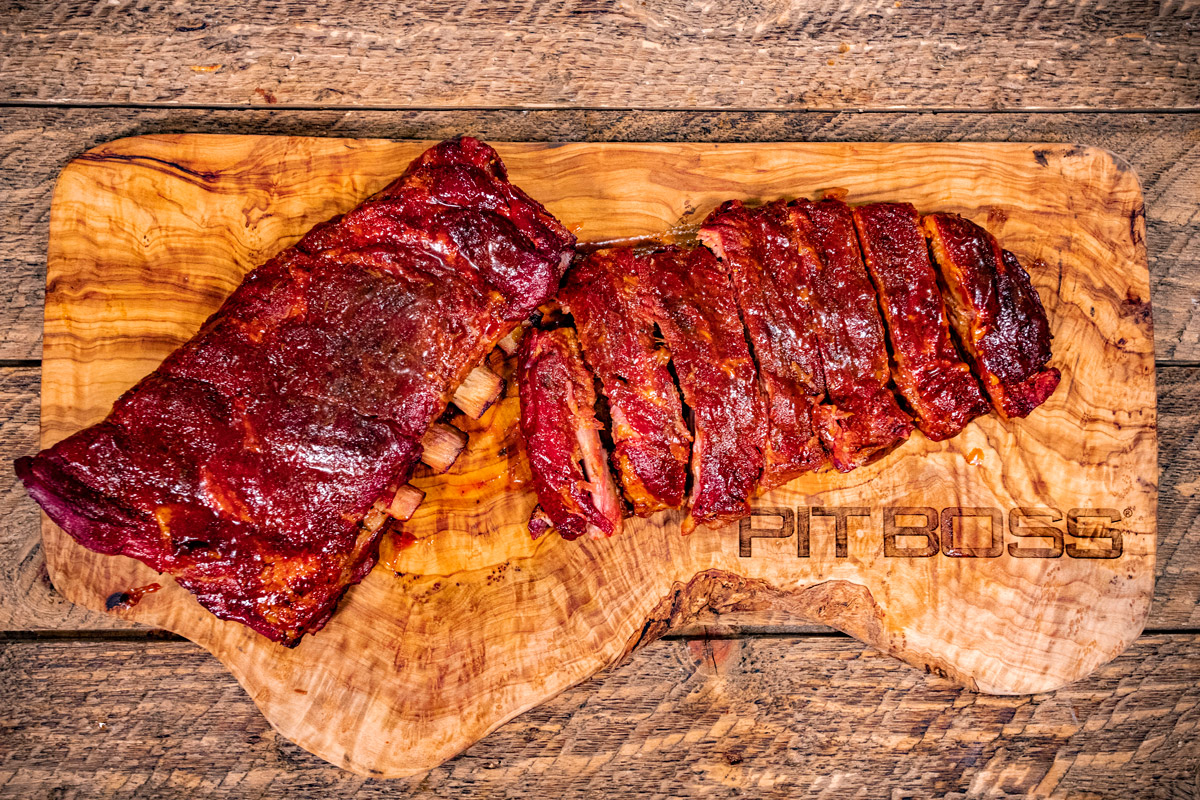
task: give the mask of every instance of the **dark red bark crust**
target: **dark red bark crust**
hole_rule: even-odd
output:
[[[565,539],[571,540],[588,533],[593,539],[612,535],[621,529],[623,510],[610,475],[594,409],[596,401],[592,375],[586,370],[575,333],[569,327],[546,331],[533,328],[523,336],[518,352],[518,385],[521,404],[520,427],[539,504],[530,521],[529,529],[535,540],[551,526]]]
[[[634,270],[634,255],[629,249],[596,251],[574,265],[561,291],[560,300],[574,320],[587,365],[600,380],[612,420],[613,460],[625,493],[637,515],[645,516],[663,509],[680,507],[684,500],[691,437],[683,419],[679,395],[666,364],[671,354],[655,342],[653,317]]]
[[[922,224],[946,290],[945,295],[951,321],[997,411],[1005,418],[1024,417],[1046,400],[1057,387],[1060,377],[1058,369],[1044,367],[1051,356],[1049,325],[1043,306],[1026,273],[1012,253],[1002,250],[993,236],[973,222],[954,214],[936,213],[923,217]]]
[[[828,401],[816,410],[817,430],[835,468],[845,473],[869,461],[872,456],[905,440],[913,430],[910,418],[900,409],[893,394],[884,327],[880,317],[875,292],[863,264],[849,206],[834,198],[816,202],[796,201],[789,205],[793,223],[815,247],[821,258],[821,269],[813,281],[813,294]]]
[[[702,246],[691,250],[672,247],[635,259],[635,269],[654,304],[653,313],[667,343],[684,398],[691,410],[694,434],[691,468],[693,479],[689,517],[684,522],[685,533],[699,525],[743,518],[749,513],[749,500],[762,470],[767,425],[754,363],[750,354],[727,275],[714,255]]]
[[[968,422],[987,411],[989,406],[969,368],[958,354],[951,339],[947,317],[915,208],[908,203],[878,203],[853,208],[853,215],[865,263],[876,289],[892,346],[895,368],[894,378],[896,386],[915,414],[916,425],[931,439],[938,442],[958,434]]]
[[[814,425],[814,413],[826,394],[819,344],[819,334],[813,304],[814,283],[822,267],[817,253],[791,222],[786,205],[781,200],[752,210],[738,201],[728,201],[713,212],[702,225],[699,237],[721,260],[729,272],[734,293],[759,369],[759,379],[766,406],[768,428],[760,486],[765,491],[826,464],[827,457]]]
[[[52,519],[83,545],[102,553],[129,555],[173,576],[216,616],[238,621],[279,642],[294,644],[326,623],[343,591],[368,573],[376,557],[378,533],[361,523],[372,506],[406,481],[420,454],[419,440],[464,376],[513,325],[554,294],[575,239],[538,204],[510,184],[496,152],[474,139],[443,142],[416,159],[401,178],[345,216],[317,226],[297,244],[252,272],[199,333],[118,401],[107,419],[16,465],[18,475]]]

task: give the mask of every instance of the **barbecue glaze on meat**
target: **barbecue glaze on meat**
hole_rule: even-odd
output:
[[[699,232],[699,239],[718,256],[729,272],[736,300],[759,368],[759,380],[766,409],[768,427],[760,489],[766,491],[825,464],[828,459],[814,425],[814,412],[826,394],[817,325],[813,307],[814,283],[822,265],[810,242],[798,233],[782,200],[752,210],[738,201],[728,201],[707,217]]]
[[[817,430],[835,468],[846,473],[869,461],[872,456],[905,440],[914,430],[910,419],[898,406],[890,384],[891,374],[883,327],[874,290],[862,260],[850,208],[838,199],[828,198],[818,202],[795,201],[789,205],[792,224],[812,243],[820,257],[820,271],[814,276],[812,297],[828,400],[816,409]]]
[[[586,369],[574,331],[567,327],[546,331],[532,328],[523,335],[518,352],[518,385],[521,404],[520,426],[539,504],[528,525],[535,540],[552,527],[565,539],[571,540],[586,534],[591,538],[604,538],[620,531],[624,512],[608,468],[607,455],[598,435],[601,427],[595,416],[596,397],[591,373]]]
[[[894,382],[914,413],[917,427],[935,442],[958,434],[968,422],[987,411],[988,405],[967,364],[959,356],[952,341],[947,316],[914,206],[902,203],[876,203],[852,209],[864,261],[875,286],[891,343],[895,366]]]
[[[671,353],[655,341],[654,324],[646,296],[634,271],[634,253],[627,249],[596,251],[572,266],[558,299],[572,316],[587,364],[600,381],[612,421],[613,460],[625,494],[637,515],[644,516],[664,509],[682,506],[686,485],[691,436],[683,420],[679,394],[666,365]]]
[[[758,391],[756,369],[747,345],[728,276],[714,255],[702,246],[692,250],[670,247],[634,259],[636,274],[652,301],[652,311],[671,353],[671,357],[685,401],[690,410],[694,432],[691,466],[693,484],[690,497],[690,511],[682,526],[685,534],[697,527],[741,518],[749,514],[749,499],[761,474],[767,429],[763,403]]]
[[[934,441],[950,437],[989,407],[970,368],[980,373],[1005,417],[1024,413],[1047,398],[1059,379],[1057,370],[1044,368],[1049,355],[1049,331],[1039,298],[1016,261],[982,230],[951,215],[930,215],[924,223],[950,290],[944,299],[914,207],[885,203],[852,208],[837,198],[770,203],[752,208],[731,200],[712,212],[697,232],[702,248],[604,249],[576,261],[559,296],[580,331],[586,364],[575,365],[574,345],[560,347],[587,410],[578,414],[562,400],[563,391],[543,393],[530,403],[533,422],[561,431],[556,456],[561,474],[549,487],[579,486],[567,514],[572,538],[608,515],[596,494],[600,445],[579,446],[577,432],[594,430],[585,366],[594,371],[610,401],[615,450],[641,451],[640,461],[613,459],[637,513],[679,507],[683,491],[651,493],[645,474],[664,486],[661,476],[682,463],[687,441],[668,367],[673,366],[693,431],[689,509],[682,531],[739,519],[749,514],[749,498],[827,462],[847,473],[903,442],[915,428],[896,396],[897,390],[917,414],[917,425]],[[535,535],[565,515],[561,508],[551,514],[539,509],[530,523]],[[950,322],[970,348],[970,365],[957,353]],[[540,498],[548,489],[534,471]],[[656,346],[655,324],[668,347]]]
[[[538,204],[509,183],[496,152],[473,138],[440,143],[413,162],[401,178],[345,216],[319,225],[297,243],[251,273],[195,336],[117,401],[106,420],[15,466],[31,495],[76,541],[98,552],[131,556],[173,577],[218,617],[244,623],[265,636],[290,645],[323,626],[346,588],[364,577],[374,563],[383,513],[421,455],[420,438],[445,407],[457,384],[500,338],[556,291],[575,238]]]
[[[1028,275],[1012,253],[1002,250],[992,235],[959,215],[939,213],[923,216],[922,225],[944,284],[949,318],[995,408],[1004,418],[1025,417],[1051,395],[1061,379],[1058,369],[1044,367],[1050,356],[1050,326],[1038,295],[1031,285]]]

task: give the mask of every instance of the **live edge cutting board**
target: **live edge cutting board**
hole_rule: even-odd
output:
[[[589,676],[702,609],[747,611],[826,622],[920,668],[989,693],[1048,691],[1084,675],[1121,652],[1140,632],[1152,595],[1155,543],[1156,458],[1153,344],[1141,193],[1129,166],[1103,151],[1075,146],[1006,144],[634,144],[498,145],[513,179],[589,242],[647,235],[697,221],[722,200],[792,197],[840,186],[852,202],[906,199],[923,211],[957,211],[985,225],[1027,265],[1048,311],[1062,386],[1026,420],[979,419],[953,440],[935,445],[919,434],[885,459],[851,473],[807,476],[762,498],[749,522],[682,538],[677,513],[637,521],[609,541],[530,540],[524,525],[534,501],[514,424],[517,402],[512,393],[477,422],[460,422],[472,434],[469,448],[449,475],[416,479],[429,496],[407,528],[416,543],[384,542],[382,564],[348,593],[328,627],[292,651],[206,613],[185,591],[132,560],[87,552],[49,522],[43,531],[53,584],[72,601],[101,609],[109,595],[160,581],[164,588],[118,614],[186,635],[224,661],[279,732],[327,760],[365,775],[402,776],[432,768],[516,715]],[[62,172],[53,201],[46,308],[42,417],[45,446],[103,417],[113,400],[192,333],[246,273],[319,221],[348,208],[398,175],[427,142],[184,135],[122,139],[85,153]]]

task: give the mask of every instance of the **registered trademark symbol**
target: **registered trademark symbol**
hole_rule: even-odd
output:
[[[1130,518],[1133,514],[1133,508],[1129,507],[1124,508],[1122,513],[1125,518]]]

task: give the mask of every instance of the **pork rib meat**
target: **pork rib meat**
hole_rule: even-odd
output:
[[[540,205],[511,184],[494,149],[465,137],[435,146],[416,159],[400,178],[348,214],[319,225],[297,243],[251,273],[197,334],[118,400],[105,420],[16,465],[17,474],[50,517],[81,544],[100,553],[128,555],[172,576],[216,616],[242,623],[288,646],[325,624],[346,588],[362,579],[374,564],[384,510],[421,456],[420,438],[443,410],[459,382],[502,336],[555,292],[573,249],[575,238]]]

